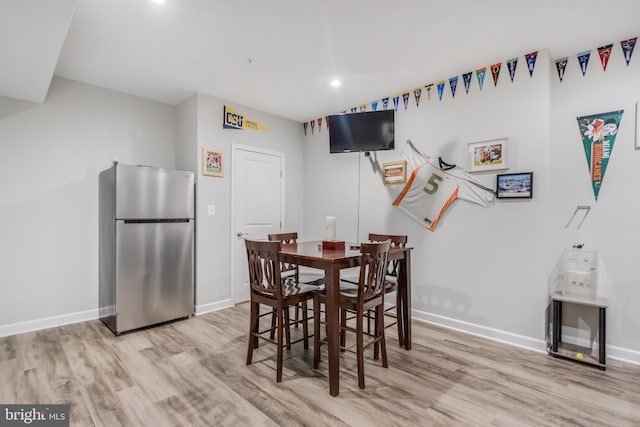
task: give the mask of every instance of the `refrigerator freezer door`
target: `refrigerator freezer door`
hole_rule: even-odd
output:
[[[134,219],[151,218],[155,219],[176,218],[194,218],[194,176],[192,172],[172,170],[143,166],[124,165],[118,165],[116,169],[116,219]]]
[[[116,224],[116,320],[116,333],[118,333],[192,315],[194,307],[194,224],[193,219],[182,222],[133,222],[118,220]]]

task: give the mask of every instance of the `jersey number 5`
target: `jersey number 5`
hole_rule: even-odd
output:
[[[427,185],[422,189],[428,194],[432,195],[436,193],[439,187],[439,182],[444,180],[443,179],[442,177],[434,173],[430,176],[430,177],[427,182]]]

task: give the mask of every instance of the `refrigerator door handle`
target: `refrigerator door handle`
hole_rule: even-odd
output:
[[[175,218],[173,219],[125,219],[124,222],[126,224],[139,224],[160,223],[187,223],[191,220],[188,218]]]

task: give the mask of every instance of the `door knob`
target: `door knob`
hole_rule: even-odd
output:
[[[248,235],[248,233],[237,232],[237,237],[240,238],[241,238]]]

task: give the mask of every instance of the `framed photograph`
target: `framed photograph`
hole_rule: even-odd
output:
[[[203,175],[208,176],[223,177],[224,166],[223,159],[223,152],[219,151],[211,150],[204,148],[202,158]]]
[[[533,190],[533,172],[528,172],[524,173],[497,174],[497,184],[496,188],[497,198],[513,199],[516,198],[532,198]]]
[[[503,170],[510,169],[507,162],[508,156],[508,138],[499,139],[470,143],[468,145],[468,151],[469,167],[468,172],[479,172],[495,170]]]
[[[402,183],[406,182],[406,161],[402,160],[404,161],[399,161],[383,163],[382,172],[383,170],[383,184],[391,184]]]

